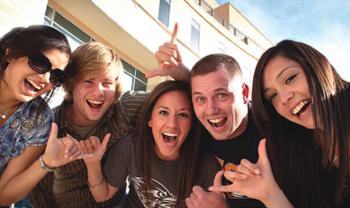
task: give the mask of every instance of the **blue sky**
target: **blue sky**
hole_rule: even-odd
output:
[[[228,2],[229,1],[245,16],[255,25],[274,43],[284,39],[291,39],[301,41],[310,44],[325,54],[338,71],[346,80],[350,81],[350,62],[347,61],[350,60],[350,1],[346,0],[256,0],[216,0],[219,4]]]

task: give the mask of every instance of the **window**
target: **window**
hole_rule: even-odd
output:
[[[123,60],[122,60],[124,72],[121,76],[123,87],[123,89],[124,91],[129,90],[135,90],[135,91],[139,90],[146,91],[147,85],[147,80],[144,74]]]
[[[55,28],[65,34],[71,46],[72,50],[74,50],[80,45],[87,42],[93,41],[92,37],[91,37],[62,16],[51,8],[47,7],[44,20],[44,24]],[[123,91],[130,90],[146,90],[147,84],[147,80],[144,75],[144,74],[139,71],[135,68],[126,62],[122,60],[123,64],[123,72],[121,76],[123,84]],[[62,101],[65,94],[61,87],[55,94],[49,103],[51,108],[58,106]]]
[[[169,26],[169,22],[170,6],[171,0],[160,0],[159,9],[158,18],[162,23],[168,27]]]
[[[83,43],[92,41],[93,39],[87,34],[74,25],[58,13],[50,8],[51,7],[47,7],[45,14],[44,24],[51,26],[62,32],[67,37],[72,49],[73,50]]]
[[[191,45],[192,49],[196,51],[197,53],[199,52],[199,48],[200,32],[200,26],[196,21],[192,19],[191,28]]]

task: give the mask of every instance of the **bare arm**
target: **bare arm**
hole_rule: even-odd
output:
[[[11,159],[6,168],[0,177],[0,205],[8,205],[19,200],[29,193],[40,180],[47,174],[48,170],[41,167],[39,159],[38,159],[44,150],[45,146],[44,145],[39,147],[26,147],[23,152],[23,153],[16,157]],[[53,124],[43,158],[44,162],[50,167],[57,167],[65,164],[72,160],[76,159],[80,154],[78,147],[74,145],[70,138],[64,138],[61,140],[57,140],[57,126]]]
[[[25,148],[22,154],[10,160],[6,168],[0,178],[0,205],[8,205],[23,198],[40,180],[42,178],[46,175],[47,171],[41,168],[39,162],[37,158],[43,153],[45,146],[38,147],[29,147]]]
[[[80,147],[81,151],[85,154],[89,154],[91,156],[84,159],[84,161],[87,167],[89,189],[94,198],[96,202],[102,202],[107,200],[111,198],[118,190],[118,188],[110,185],[106,182],[103,174],[101,164],[101,160],[106,149],[110,136],[110,134],[106,134],[104,138],[102,144],[98,138],[93,136],[86,140],[80,141]]]
[[[107,200],[111,198],[118,190],[118,188],[110,185],[106,182],[102,172],[101,163],[97,163],[99,164],[95,164],[87,165],[88,177],[89,189],[94,198],[96,202],[102,202]]]

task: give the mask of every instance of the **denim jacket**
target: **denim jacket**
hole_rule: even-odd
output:
[[[0,128],[0,175],[5,168],[7,164],[12,158],[17,156],[21,154],[25,147],[30,146],[37,146],[42,145],[46,143],[50,132],[51,124],[53,120],[53,113],[46,103],[41,113],[39,114],[37,120],[37,110],[39,107],[40,103],[44,102],[41,97],[38,97],[33,100],[29,102],[23,103],[11,117]]]

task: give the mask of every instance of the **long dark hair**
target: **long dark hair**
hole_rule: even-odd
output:
[[[349,83],[343,80],[329,62],[326,57],[314,48],[306,44],[290,40],[284,40],[268,50],[262,55],[257,64],[254,76],[252,93],[253,113],[257,124],[262,134],[268,138],[268,144],[269,156],[275,178],[289,199],[295,207],[329,207],[340,206],[349,190],[347,185],[350,177],[349,171],[350,145],[350,118],[343,113],[350,111],[350,104]],[[271,60],[277,56],[281,56],[292,60],[298,63],[304,71],[308,83],[312,109],[317,127],[322,127],[322,130],[311,130],[290,121],[279,115],[271,103],[264,97],[263,80],[264,70]],[[339,167],[336,172],[336,178],[335,187],[328,187],[323,180],[326,168],[330,171],[334,166],[332,158],[336,156],[337,147],[339,152]],[[328,189],[333,189],[335,193],[330,194]]]
[[[165,93],[173,91],[182,91],[187,97],[191,103],[191,91],[188,83],[177,81],[165,81],[155,87],[145,101],[138,125],[137,131],[138,141],[138,150],[142,159],[139,165],[140,168],[143,173],[143,177],[145,181],[143,190],[149,204],[150,201],[148,191],[150,187],[151,173],[150,174],[151,162],[151,156],[154,151],[155,145],[151,129],[148,125],[148,121],[150,120],[153,109],[158,99]],[[192,124],[191,129],[187,137],[181,147],[179,160],[181,168],[177,183],[177,194],[176,192],[177,199],[175,207],[184,207],[184,200],[191,192],[194,180],[194,177],[198,168],[196,165],[199,151],[200,125],[196,117],[192,108]]]
[[[62,33],[51,27],[43,25],[33,25],[26,28],[24,27],[18,27],[14,28],[3,36],[0,40],[0,80],[3,80],[4,78],[5,71],[8,65],[8,60],[21,57],[27,56],[34,53],[39,52],[44,52],[51,49],[57,49],[63,53],[67,54],[69,58],[71,54],[71,50],[67,38]],[[49,101],[54,91],[52,90],[45,95],[45,101]],[[40,105],[39,109],[41,109],[45,103],[44,102]]]

